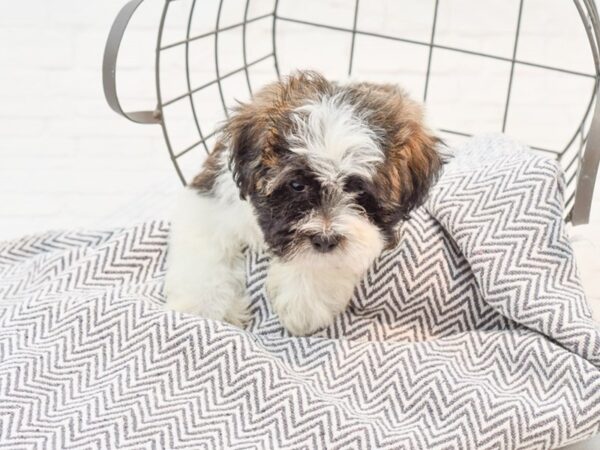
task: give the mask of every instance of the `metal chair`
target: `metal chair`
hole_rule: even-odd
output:
[[[194,0],[165,0],[158,29],[155,58],[156,75],[156,108],[147,111],[125,112],[120,103],[116,88],[116,67],[119,48],[130,19],[144,0],[131,0],[122,9],[115,20],[106,43],[103,71],[104,92],[111,109],[131,121],[146,124],[159,124],[162,128],[167,149],[177,174],[184,184],[190,175],[184,173],[182,159],[201,149],[208,152],[218,130],[218,121],[204,118],[204,112],[220,110],[225,117],[239,93],[226,86],[230,80],[243,78],[245,86],[239,88],[250,94],[266,81],[288,73],[282,64],[283,56],[294,59],[289,50],[282,49],[280,42],[285,33],[283,27],[292,25],[306,33],[318,32],[337,41],[346,40],[348,52],[338,52],[335,62],[347,77],[356,75],[358,41],[368,39],[375,43],[411,46],[424,55],[422,67],[423,82],[421,95],[426,104],[430,102],[436,60],[442,52],[445,58],[465,56],[487,62],[494,61],[504,65],[506,76],[501,94],[503,99],[496,130],[510,133],[511,107],[517,100],[515,86],[521,69],[534,70],[544,74],[555,74],[589,82],[590,94],[574,100],[584,105],[582,116],[576,125],[567,130],[570,137],[566,142],[555,142],[553,146],[544,146],[529,142],[531,148],[557,158],[563,167],[566,181],[566,219],[575,224],[588,223],[596,175],[600,159],[600,110],[597,105],[598,99],[600,27],[598,13],[593,0],[573,0],[572,7],[580,17],[581,30],[585,31],[590,52],[589,71],[574,70],[557,64],[540,63],[521,56],[520,47],[527,37],[523,29],[523,18],[527,13],[527,1],[519,0],[514,1],[514,30],[509,34],[512,50],[509,55],[494,51],[482,51],[448,43],[440,38],[439,25],[444,18],[444,1],[432,0],[419,3],[419,12],[425,29],[418,38],[405,33],[401,26],[393,32],[362,26],[362,15],[372,15],[375,2],[352,0],[348,4],[346,25],[333,24],[326,20],[314,20],[294,13],[291,0],[220,0],[201,2]],[[165,93],[165,71],[170,68],[166,59],[170,52],[181,52],[185,84],[181,92],[171,96]],[[171,118],[167,110],[176,105],[187,108],[189,121],[179,123],[193,131],[195,137],[183,146],[175,142],[177,117]],[[175,9],[180,13],[184,10],[185,23],[181,25],[182,37],[173,41],[165,36],[166,24]],[[192,52],[195,45],[203,45],[206,51],[203,62],[212,66],[203,82],[196,82],[194,68],[198,62]],[[473,132],[442,125],[437,127],[442,135],[465,137]],[[234,49],[239,53],[240,62],[230,68],[223,66],[223,56]],[[198,96],[210,90],[219,94],[209,103],[199,101]],[[237,10],[237,21],[225,17],[232,8]],[[313,2],[318,16],[324,2]],[[316,55],[329,44],[324,43],[322,47],[307,52]],[[264,53],[255,56],[257,47],[264,47]],[[301,2],[306,11],[312,2]],[[478,115],[475,104],[470,114]],[[251,32],[257,26],[263,34]],[[397,81],[402,85],[403,77],[399,74]]]

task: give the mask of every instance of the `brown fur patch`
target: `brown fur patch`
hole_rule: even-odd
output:
[[[386,84],[360,83],[347,86],[349,98],[359,112],[363,112],[372,126],[383,131],[382,144],[385,155],[385,162],[378,169],[373,179],[378,191],[378,197],[382,207],[389,210],[389,218],[392,222],[406,217],[410,211],[421,204],[441,167],[441,160],[436,150],[439,141],[424,124],[422,106],[413,100],[400,88],[394,85]]]
[[[305,71],[295,73],[280,81],[270,84],[257,93],[251,102],[240,104],[234,111],[224,128],[223,136],[205,163],[203,170],[192,182],[192,186],[204,191],[210,191],[219,172],[227,169],[222,166],[222,153],[227,145],[230,159],[229,165],[242,197],[251,199],[257,208],[265,208],[262,226],[264,231],[274,219],[283,222],[297,219],[293,216],[287,217],[289,206],[283,197],[280,207],[267,206],[269,198],[280,184],[279,179],[296,176],[309,169],[302,157],[290,151],[286,136],[292,134],[294,123],[292,118],[296,108],[335,95],[344,103],[351,105],[358,115],[379,135],[384,161],[375,167],[372,180],[362,180],[366,193],[361,201],[369,217],[385,234],[389,243],[395,243],[395,226],[399,221],[407,218],[410,211],[422,203],[441,166],[441,161],[436,150],[439,141],[424,124],[422,107],[397,86],[389,84],[357,83],[342,85],[328,81],[318,73]],[[321,200],[313,199],[311,205],[317,205]]]
[[[280,164],[282,155],[287,151],[285,136],[292,128],[291,115],[294,109],[308,102],[313,101],[333,91],[334,85],[316,72],[303,71],[295,74],[281,81],[268,85],[255,95],[252,102],[238,105],[225,128],[225,134],[230,145],[234,176],[240,188],[241,196],[245,197],[256,190],[265,169],[274,168]]]
[[[220,139],[216,144],[213,150],[204,161],[202,169],[200,173],[196,175],[190,184],[190,186],[204,193],[208,193],[212,191],[214,187],[217,178],[224,168],[222,165],[223,158],[223,154],[226,150],[226,147]]]

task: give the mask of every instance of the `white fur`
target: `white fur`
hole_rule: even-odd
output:
[[[345,309],[352,297],[353,291],[372,262],[382,251],[384,243],[378,229],[356,213],[347,211],[326,223],[318,218],[309,221],[303,226],[343,233],[345,239],[342,247],[326,254],[315,253],[308,244],[306,249],[289,260],[275,260],[270,266],[267,279],[267,291],[274,309],[286,329],[296,335],[306,335],[332,323],[335,317]]]
[[[256,248],[261,245],[262,236],[249,204],[240,200],[235,190],[225,181],[218,187],[219,197],[204,196],[191,189],[182,191],[178,200],[170,234],[166,284],[167,308],[232,323],[241,327],[248,319],[243,256],[241,250],[246,244]],[[288,259],[274,258],[269,268],[266,285],[270,300],[284,327],[295,335],[306,335],[330,324],[338,314],[346,308],[355,288],[372,262],[382,251],[384,243],[378,229],[351,207],[338,207],[326,221],[322,216],[310,217],[299,225],[300,230],[338,233],[345,237],[341,247],[326,255],[315,252],[307,241],[306,247]]]
[[[365,118],[359,116],[351,105],[344,103],[343,96],[335,95],[331,97],[323,97],[320,101],[307,104],[296,109],[296,113],[293,117],[295,128],[293,135],[287,137],[292,145],[291,150],[308,156],[314,169],[330,180],[335,180],[340,173],[349,174],[353,173],[367,177],[372,174],[375,166],[383,162],[384,155],[380,145],[380,140],[375,130],[366,123]]]
[[[247,301],[246,296],[244,262],[242,252],[243,246],[248,244],[256,247],[260,245],[262,237],[248,203],[240,201],[237,188],[227,172],[219,177],[214,197],[203,195],[192,189],[185,189],[179,196],[173,217],[169,240],[168,265],[165,287],[168,308],[182,312],[197,314],[211,319],[224,320],[237,325],[242,325],[247,319]]]

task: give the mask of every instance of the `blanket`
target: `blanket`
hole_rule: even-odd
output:
[[[368,271],[348,307],[331,326],[309,337],[292,337],[281,326],[269,303],[264,287],[268,253],[247,253],[247,287],[251,300],[252,320],[245,329],[164,309],[163,285],[169,223],[153,221],[122,229],[50,232],[0,244],[0,448],[251,448],[554,449],[600,432],[600,330],[593,322],[579,280],[562,218],[563,184],[558,164],[500,136],[485,136],[469,141],[447,165],[426,203],[402,226],[399,246],[382,254]]]

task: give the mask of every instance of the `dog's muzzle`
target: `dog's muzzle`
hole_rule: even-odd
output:
[[[336,248],[341,240],[341,236],[333,234],[318,234],[311,237],[311,243],[313,248],[317,251],[321,253],[326,253],[330,252]]]

